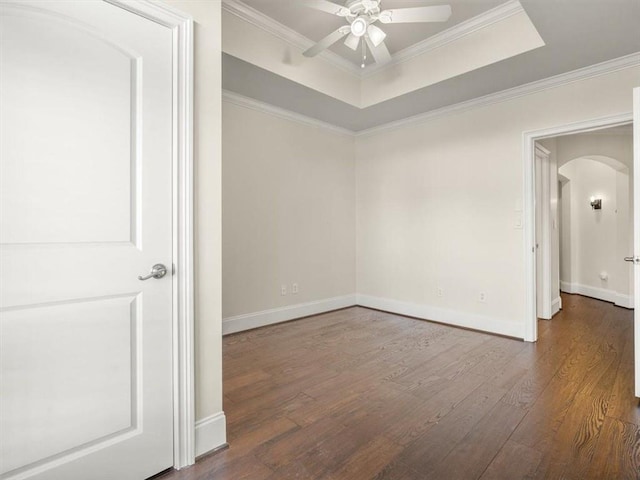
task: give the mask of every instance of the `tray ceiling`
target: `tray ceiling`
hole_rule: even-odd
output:
[[[387,34],[385,41],[391,55],[420,42],[506,2],[503,0],[382,0],[381,5],[383,9],[449,4],[452,8],[452,15],[447,22],[437,23],[393,24],[379,25]],[[314,41],[318,41],[341,26],[345,24],[345,20],[339,17],[305,7],[301,0],[243,0],[243,3],[255,9],[289,28]],[[357,65],[361,64],[361,53],[352,51],[340,41],[329,48],[335,53]],[[346,3],[340,0],[335,0],[335,3]]]
[[[279,72],[260,61],[267,45],[262,45],[255,59],[236,54],[237,49],[225,49],[223,41],[223,88],[237,94],[357,132],[400,121],[412,116],[422,116],[472,102],[479,98],[493,95],[506,96],[513,90],[530,91],[529,85],[554,85],[591,75],[640,66],[640,36],[637,31],[640,20],[640,0],[520,0],[521,6],[544,42],[543,46],[443,80],[361,109],[315,87],[307,80],[315,78],[326,82],[328,77],[322,72],[302,78],[295,78],[295,73],[306,64],[289,60],[288,55],[283,55]],[[278,17],[277,9],[291,15],[283,6],[293,0],[246,0],[254,8],[267,13],[266,7],[279,23],[292,22],[293,18]],[[321,36],[319,27],[296,25],[289,23],[289,27],[314,40]],[[450,1],[454,9],[461,4],[473,6],[484,5],[482,13],[495,7],[496,3],[470,0],[464,2]],[[320,12],[311,12],[312,23],[323,17]],[[382,0],[398,6],[418,3]],[[306,47],[291,44],[289,52],[300,51]],[[407,45],[414,40],[408,35],[401,38]],[[303,28],[318,28],[318,36],[314,37],[312,31]],[[250,50],[256,48],[256,44],[249,43],[244,46]],[[324,59],[317,59],[317,64],[329,65]],[[400,72],[401,76],[412,75],[405,69]],[[503,38],[504,43],[512,42],[514,38]],[[457,23],[469,20],[457,18]],[[393,48],[408,48],[403,45]]]

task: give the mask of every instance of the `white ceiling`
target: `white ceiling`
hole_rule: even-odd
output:
[[[452,14],[448,22],[436,23],[396,24],[378,24],[387,34],[385,42],[392,55],[402,50],[506,2],[503,0],[381,0],[381,8],[388,9],[448,4],[452,6]],[[327,35],[346,23],[344,19],[336,16],[306,7],[301,0],[243,0],[244,3],[304,36],[314,41],[319,41]],[[334,52],[357,65],[361,63],[361,53],[352,51],[340,41],[330,48]],[[335,3],[347,3],[340,0],[334,0]]]

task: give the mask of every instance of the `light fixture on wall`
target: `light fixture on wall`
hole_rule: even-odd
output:
[[[592,196],[591,198],[590,196],[590,204],[593,210],[600,210],[602,207],[602,200],[603,199]]]

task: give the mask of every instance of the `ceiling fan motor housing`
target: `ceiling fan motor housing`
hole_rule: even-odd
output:
[[[351,0],[347,2],[346,7],[351,11],[351,16],[356,17],[363,15],[374,15],[380,13],[380,0]]]

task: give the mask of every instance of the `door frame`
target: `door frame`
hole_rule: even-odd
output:
[[[178,469],[195,463],[195,409],[194,298],[195,291],[194,278],[194,209],[193,156],[193,93],[194,85],[193,52],[194,47],[193,32],[193,17],[167,5],[146,0],[103,0],[168,28],[172,31],[172,51],[173,55],[172,74],[172,238],[173,246],[172,257],[173,265],[172,287],[173,295],[172,330],[173,426],[174,468]]]
[[[565,124],[538,130],[526,131],[522,133],[523,183],[523,210],[524,226],[523,233],[524,237],[525,281],[525,311],[524,340],[528,342],[536,342],[538,335],[536,305],[536,265],[535,242],[536,233],[535,226],[535,141],[562,135],[582,133],[629,124],[633,122],[633,112],[596,118],[589,120]]]

